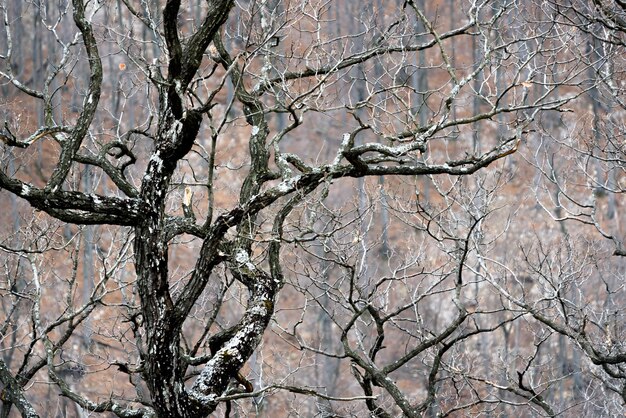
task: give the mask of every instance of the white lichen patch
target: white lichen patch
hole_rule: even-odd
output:
[[[267,314],[267,310],[264,306],[260,305],[257,305],[250,309],[250,313],[254,315],[266,316]]]
[[[235,258],[235,260],[240,264],[244,264],[248,262],[249,262],[249,257],[247,253],[243,250],[241,249],[236,253]]]
[[[160,152],[158,151],[157,151],[151,156],[150,161],[155,163],[154,166],[157,172],[158,172],[162,169],[163,163],[163,161],[160,156]]]
[[[199,402],[204,405],[208,405],[212,403],[217,399],[217,395],[215,394],[204,395],[200,392],[203,390],[208,390],[205,385],[201,385],[198,389],[199,390],[190,390],[189,393],[193,398]]]
[[[236,254],[235,256],[235,260],[240,266],[245,267],[248,271],[252,271],[256,269],[255,265],[251,262],[248,255],[244,250],[240,249]]]
[[[252,133],[252,135],[256,135],[260,132],[260,128],[256,125],[252,127],[251,135]]]
[[[297,182],[300,178],[300,176],[296,176],[285,180],[276,186],[276,191],[280,194],[285,194],[290,192],[293,191]]]
[[[31,190],[30,186],[26,184],[23,184],[21,188],[21,193],[26,196],[30,194]]]
[[[161,159],[158,151],[151,156],[150,160],[156,162],[157,165],[161,165],[162,163],[162,159]]]

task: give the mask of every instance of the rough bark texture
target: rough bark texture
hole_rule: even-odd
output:
[[[0,161],[0,191],[20,198],[32,208],[32,241],[17,248],[0,242],[0,254],[9,254],[19,267],[5,263],[0,290],[14,304],[3,312],[0,336],[23,340],[19,360],[0,359],[2,417],[16,409],[25,417],[38,417],[27,390],[44,371],[55,391],[85,411],[128,417],[198,418],[231,406],[232,400],[255,397],[256,413],[262,414],[260,398],[278,389],[309,397],[330,415],[340,400],[375,417],[507,413],[519,404],[551,416],[596,399],[559,405],[547,393],[555,381],[566,382],[568,370],[541,369],[540,348],[554,333],[562,345],[595,367],[594,382],[626,401],[626,353],[615,337],[620,308],[612,308],[622,291],[589,257],[580,262],[563,233],[563,252],[523,247],[520,255],[533,278],[520,277],[517,260],[499,260],[498,245],[522,211],[516,207],[505,217],[498,196],[514,175],[497,162],[516,154],[543,129],[556,137],[557,127],[540,122],[544,114],[557,121],[588,91],[593,104],[602,99],[624,112],[623,90],[613,62],[623,64],[624,2],[591,1],[588,9],[550,9],[555,18],[526,20],[520,2],[470,2],[445,24],[425,1],[353,3],[210,0],[117,1],[118,17],[110,13],[113,2],[73,0],[67,16],[59,9],[56,22],[41,5],[34,20],[48,31],[51,48],[45,81],[38,72],[25,81],[9,29],[18,21],[3,4],[0,82],[38,105],[39,127],[6,118],[0,132],[0,151],[19,152],[22,168]],[[603,183],[602,166],[611,177],[600,190],[614,197],[625,194],[618,177],[623,167],[623,126],[616,115],[608,128],[596,120],[594,145],[553,141],[573,154],[566,174],[554,169],[556,151],[540,148],[550,141],[541,136],[533,167],[558,208],[545,210],[557,222],[578,221],[614,244],[616,256],[626,253],[616,225],[612,234],[596,216],[597,196],[585,189],[585,182]],[[279,296],[282,290],[298,293],[293,322],[274,333],[306,361],[337,368],[323,373],[338,382],[340,371],[351,370],[354,381],[338,396],[310,383],[290,385],[291,369],[278,378],[248,381],[239,374],[281,313]],[[131,345],[132,349],[101,367],[112,385],[122,380],[137,393],[128,396],[127,388],[90,399],[72,379],[84,379],[82,360],[97,351],[93,341],[76,341],[77,335],[107,334],[91,322],[99,309],[119,315],[102,326],[126,330],[102,350],[112,358]],[[506,336],[500,375],[489,375],[490,352],[474,358],[469,353],[474,336],[496,344],[503,328]],[[531,341],[513,362],[509,349],[509,323],[525,320]],[[577,287],[589,281],[592,270],[605,280],[605,307],[594,306]],[[605,50],[590,61],[569,44],[578,40],[578,29]],[[54,284],[68,287],[54,314],[41,313]],[[313,310],[321,325],[322,342],[307,344],[313,332],[301,332]],[[63,250],[73,264],[68,270],[40,273]],[[177,272],[174,253],[191,241],[185,273]],[[46,165],[34,162],[33,149],[46,141]],[[421,377],[420,389],[409,388],[395,379]],[[598,172],[572,176],[570,172],[594,165]],[[373,255],[380,235],[384,257]],[[358,196],[351,195],[351,179],[358,179]],[[130,106],[134,125],[128,128],[125,111]],[[114,106],[108,106],[109,88],[115,88]],[[98,225],[85,233],[72,225]],[[484,227],[490,217],[503,229]],[[73,106],[62,106],[70,88]],[[79,268],[90,286],[77,282]],[[96,268],[79,266],[80,255]],[[583,387],[582,370],[576,370],[578,387]],[[603,31],[596,33],[583,24],[591,22]],[[544,1],[532,10],[543,16]],[[88,187],[79,177],[90,172]],[[11,110],[20,117],[20,101]],[[105,71],[116,72],[112,83]]]

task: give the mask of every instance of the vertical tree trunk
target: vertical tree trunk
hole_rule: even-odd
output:
[[[421,50],[417,52],[416,64],[418,68],[413,73],[413,78],[412,85],[416,90],[414,111],[412,111],[413,115],[417,115],[419,125],[423,127],[427,125],[430,114],[427,104],[427,97],[426,92],[428,92],[429,85],[427,76],[425,51]],[[426,176],[420,176],[416,181],[419,185],[419,191],[420,195],[425,201],[429,201],[430,187],[430,179]],[[417,18],[414,25],[416,34],[423,34],[426,30],[425,25]],[[425,0],[417,0],[414,4],[422,11],[424,15],[428,17]],[[423,36],[419,36],[415,39],[419,42],[426,38]]]
[[[82,238],[83,249],[82,272],[83,272],[82,289],[83,303],[87,303],[94,289],[94,246],[95,242],[94,235],[94,226],[88,225],[84,227]],[[89,166],[85,166],[83,173],[83,185],[85,193],[90,194],[94,192],[93,181],[93,169]],[[89,317],[84,322],[83,344],[87,347],[91,347],[93,332],[91,328],[91,322]]]
[[[41,22],[42,15],[41,11],[43,4],[43,0],[38,0],[33,8],[33,30],[32,53],[32,67],[31,72],[32,86],[35,88],[41,89],[43,81],[43,71],[42,44],[43,43],[42,36]],[[43,166],[43,151],[41,141],[36,144],[37,150],[37,168],[40,173]],[[37,122],[38,126],[43,126],[45,121],[43,103],[39,102],[37,104]]]

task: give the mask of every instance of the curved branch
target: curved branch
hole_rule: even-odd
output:
[[[92,194],[88,195],[80,192],[70,191],[58,191],[51,193],[44,189],[40,189],[19,180],[10,178],[0,169],[0,189],[5,189],[29,202],[31,206],[63,221],[78,224],[104,224],[132,226],[136,224],[140,214],[144,209],[137,199],[122,199]]]
[[[46,189],[54,192],[60,188],[70,170],[72,162],[86,135],[92,122],[100,100],[103,72],[101,59],[99,55],[97,41],[93,32],[91,22],[85,17],[85,5],[83,0],[73,0],[74,14],[74,22],[81,32],[83,37],[83,41],[86,51],[90,69],[90,80],[86,96],[83,102],[83,108],[67,142],[63,144],[60,157],[52,175],[48,182]]]
[[[0,398],[4,401],[8,400],[17,407],[23,417],[30,418],[39,418],[39,416],[34,409],[29,401],[25,397],[23,388],[11,374],[6,365],[3,359],[0,359],[0,380],[4,386]]]

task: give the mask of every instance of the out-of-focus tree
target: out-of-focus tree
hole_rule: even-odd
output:
[[[591,113],[582,118],[574,119],[566,118],[561,132],[549,127],[544,130],[553,139],[545,143],[553,147],[552,153],[566,153],[576,160],[575,170],[560,171],[550,160],[549,154],[538,153],[534,162],[548,182],[539,189],[552,195],[552,202],[548,203],[542,198],[545,193],[538,193],[539,201],[549,211],[556,207],[555,220],[564,223],[575,221],[594,226],[603,237],[613,242],[616,256],[626,256],[626,250],[622,227],[618,218],[617,198],[626,191],[624,180],[626,149],[623,139],[626,132],[626,90],[624,82],[626,74],[626,63],[623,52],[626,39],[626,5],[619,1],[581,1],[550,4],[555,20],[565,28],[578,28],[587,42],[581,45],[581,54],[587,61],[587,77],[585,81],[589,87],[586,96]]]
[[[0,193],[23,217],[1,237],[2,265],[2,416],[18,411],[22,416],[104,414],[126,417],[201,417],[213,413],[286,414],[377,417],[507,413],[519,409],[528,414],[554,416],[568,413],[606,415],[623,410],[626,399],[623,290],[618,280],[625,267],[593,243],[594,234],[575,222],[576,232],[551,229],[571,217],[590,225],[620,246],[619,231],[609,233],[596,215],[598,193],[623,194],[623,112],[595,125],[601,136],[565,128],[588,102],[623,110],[623,3],[598,2],[592,7],[502,0],[459,2],[448,21],[437,13],[449,3],[367,1],[362,7],[340,1],[193,0],[28,2],[1,1],[0,82],[4,91],[1,136]],[[32,67],[22,50],[30,33],[33,37]],[[589,18],[605,32],[579,24]]]

